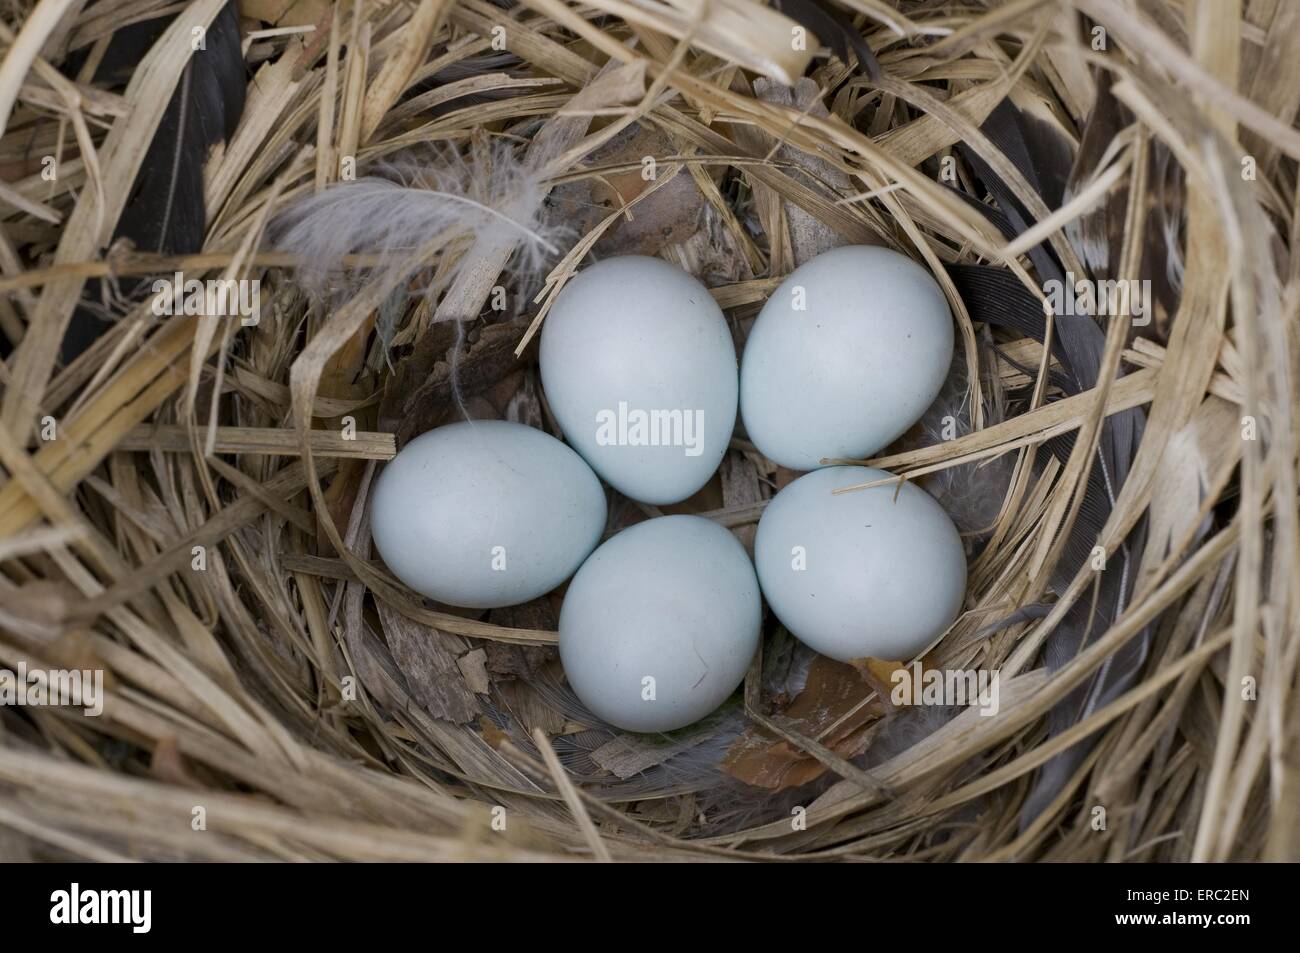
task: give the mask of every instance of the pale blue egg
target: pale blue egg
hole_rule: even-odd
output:
[[[888,472],[872,468],[841,466],[812,470],[782,489],[766,506],[755,537],[755,563],[762,590],[771,609],[792,634],[819,653],[844,661],[867,657],[906,662],[941,636],[957,617],[963,602],[967,571],[964,548],[956,528],[938,503],[922,489],[908,482],[901,487],[894,483],[842,493],[832,491],[891,478]]]
[[[823,458],[860,460],[879,450],[904,433],[930,407],[948,373],[954,346],[953,322],[944,294],[929,272],[905,256],[885,248],[847,245],[821,254],[793,271],[771,295],[753,326],[745,346],[740,377],[740,407],[747,434],[761,452],[776,463],[799,471],[817,468]]]
[[[615,726],[634,732],[668,731],[691,724],[715,710],[742,682],[757,648],[762,611],[758,582],[745,548],[721,525],[700,517],[679,515],[656,518],[627,528],[601,545],[582,566],[568,587],[560,616],[558,645],[569,685],[592,712]]]
[[[696,493],[715,473],[728,446],[736,419],[739,379],[734,345],[723,314],[705,287],[683,270],[656,258],[626,256],[607,259],[583,270],[565,286],[546,318],[541,335],[540,366],[546,399],[565,437],[603,479],[630,498],[652,504],[675,503]]]
[[[606,518],[606,499],[598,478],[572,449],[542,431],[516,423],[497,421],[466,421],[434,429],[410,441],[382,471],[372,494],[371,516],[374,544],[391,571],[411,589],[440,602],[469,609],[517,605],[547,593],[570,577],[598,543]]]

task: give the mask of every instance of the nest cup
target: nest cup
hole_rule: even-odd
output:
[[[8,859],[297,860],[705,860],[779,857],[942,860],[1296,860],[1298,724],[1287,694],[1297,675],[1296,336],[1292,248],[1299,134],[1275,64],[1300,62],[1286,4],[1269,24],[1246,24],[1227,3],[1183,11],[1090,0],[1071,8],[909,4],[642,3],[633,22],[615,4],[528,0],[509,12],[478,0],[330,6],[309,23],[238,20],[231,5],[205,0],[138,36],[117,38],[89,76],[66,27],[37,17],[12,24],[20,39],[0,70],[10,244],[0,324],[6,342],[0,500],[0,669],[85,672],[103,704],[0,706],[0,856]],[[971,571],[961,617],[921,658],[837,664],[803,649],[767,614],[760,653],[741,694],[700,724],[663,736],[631,736],[594,720],[566,687],[554,648],[561,590],[522,606],[477,613],[429,603],[395,580],[371,549],[366,503],[378,468],[416,434],[462,418],[516,420],[558,435],[537,378],[536,336],[556,295],[585,263],[615,254],[657,254],[701,279],[725,311],[739,349],[764,299],[798,263],[845,243],[887,245],[928,268],[948,296],[958,338],[952,371],[938,401],[906,436],[867,461],[932,492],[964,533]],[[797,475],[765,460],[739,432],[713,481],[668,512],[708,515],[749,545],[767,499]],[[47,67],[128,99],[37,95],[23,80]],[[607,534],[660,512],[611,493]],[[46,145],[60,176],[43,180],[30,143]],[[205,117],[195,133],[176,105],[185,94]]]

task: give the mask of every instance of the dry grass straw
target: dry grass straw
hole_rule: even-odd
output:
[[[54,186],[29,171],[0,190],[0,327],[17,346],[4,364],[0,413],[0,664],[101,666],[111,674],[102,717],[51,707],[0,716],[0,845],[15,857],[414,860],[668,859],[1225,860],[1300,858],[1300,555],[1296,471],[1300,219],[1296,183],[1300,32],[1293,4],[1075,1],[1106,33],[1102,52],[1060,1],[901,6],[892,0],[839,0],[884,67],[878,84],[833,58],[814,61],[828,118],[757,99],[750,77],[797,78],[812,56],[789,49],[790,20],[753,0],[526,0],[511,12],[479,0],[341,3],[313,30],[263,35],[241,129],[207,168],[208,241],[203,255],[163,261],[120,252],[98,261],[190,49],[183,35],[218,12],[221,0],[201,0],[140,65],[122,101],[60,78],[40,54],[66,4],[42,0],[0,36],[0,149],[7,161],[34,144],[77,151]],[[875,460],[906,478],[1010,453],[1019,461],[1006,504],[972,573],[968,609],[936,651],[935,664],[1001,670],[1001,715],[986,719],[970,709],[863,777],[813,738],[807,749],[842,777],[807,805],[806,831],[780,816],[720,834],[693,813],[693,794],[664,791],[609,803],[571,778],[540,728],[531,754],[491,725],[430,717],[376,648],[372,604],[380,601],[465,657],[480,640],[545,646],[555,634],[431,611],[367,556],[362,516],[337,508],[327,479],[347,461],[390,458],[394,439],[372,426],[385,369],[336,386],[390,287],[374,282],[329,315],[309,311],[286,261],[259,247],[268,218],[284,203],[336,180],[341,155],[366,163],[422,142],[463,146],[532,115],[562,154],[556,181],[612,172],[575,172],[578,161],[633,120],[653,126],[672,144],[664,173],[693,175],[708,193],[723,172],[794,204],[851,240],[892,243],[931,265],[994,262],[1041,294],[1022,251],[1043,238],[1077,274],[1084,272],[1061,227],[1126,184],[1134,208],[1148,199],[1141,150],[1162,142],[1188,176],[1185,291],[1162,347],[1111,323],[1098,386],[1047,404],[1049,353],[1020,341],[1001,381],[1036,385],[1025,412],[952,441]],[[1042,617],[979,636],[1016,607],[1047,598],[1104,417],[1134,406],[1149,412],[1143,442],[1098,542],[1112,552],[1145,514],[1163,548],[1152,547],[1125,613],[1088,648],[1050,677],[1038,659],[1045,638],[1095,582],[1085,564]],[[68,368],[56,367],[57,348],[86,276],[184,268],[190,276],[260,277],[273,314],[244,331],[214,319],[157,321],[141,306]],[[1137,117],[1112,165],[1062,209],[1049,209],[978,126],[1005,96],[1076,136],[1096,94],[1090,66],[1113,72],[1116,95]],[[1029,238],[1008,243],[981,216],[917,167],[962,142],[1004,178],[1038,223]],[[1049,741],[1044,715],[1146,625],[1155,631],[1150,658],[1128,691]],[[488,50],[496,27],[524,67],[478,77],[425,103],[447,105],[431,119],[402,105],[402,93],[437,70]],[[478,313],[512,250],[485,248],[431,315],[418,308],[401,319],[400,340],[415,342],[435,318]],[[1047,811],[1023,830],[1016,823],[1034,770],[1077,740],[1096,735],[1096,745]],[[533,312],[533,330],[594,243],[631,206],[615,210],[556,266]],[[792,174],[770,143],[815,155],[851,180],[847,195]],[[780,276],[760,274],[713,289],[723,307],[751,314]],[[729,211],[722,223],[759,266],[783,238],[746,234]],[[945,283],[973,370],[978,333],[951,283]],[[762,500],[710,512],[729,527],[755,522]],[[1069,432],[1079,438],[1065,463],[1048,458],[1043,442]],[[372,423],[350,442],[333,435],[345,414]],[[512,95],[464,108],[452,97],[495,89]],[[57,420],[58,440],[35,438],[43,415]],[[1242,418],[1253,418],[1266,440],[1242,440]],[[848,121],[869,106],[877,117],[865,133]],[[191,570],[193,547],[207,546],[207,571]],[[1213,532],[1198,541],[1194,529],[1218,507]],[[465,253],[431,239],[430,256]],[[1245,154],[1256,160],[1257,179],[1240,175]]]

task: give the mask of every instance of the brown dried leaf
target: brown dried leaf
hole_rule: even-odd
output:
[[[870,728],[885,712],[879,697],[868,702],[871,690],[853,667],[818,655],[812,662],[805,687],[783,713],[782,725],[798,735],[816,740],[843,758],[850,759],[865,751],[870,739]],[[805,784],[819,776],[826,770],[824,765],[806,753],[758,726],[751,725],[731,747],[723,761],[723,768],[735,778],[756,786],[780,790]]]
[[[477,694],[486,694],[490,691],[491,683],[486,670],[486,651],[480,648],[471,651],[460,657],[457,661],[458,667],[468,687]]]

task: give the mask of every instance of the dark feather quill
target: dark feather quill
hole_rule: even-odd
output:
[[[232,136],[245,107],[246,79],[236,3],[227,3],[208,28],[202,49],[195,50],[165,111],[132,188],[130,196],[113,232],[113,240],[128,239],[137,250],[165,255],[194,253],[202,249],[206,225],[204,202],[204,165],[212,147]],[[114,34],[95,73],[95,82],[113,87],[122,86],[171,21],[159,18],[125,26]],[[104,290],[100,282],[88,282],[85,295],[93,305],[78,308],[65,335],[61,354],[66,364],[83,352],[106,330],[103,305],[94,306]],[[128,299],[148,283],[144,278],[119,289]],[[74,74],[85,56],[69,58],[64,71]]]
[[[1064,588],[1088,559],[1125,478],[1140,439],[1145,417],[1135,409],[1106,417],[1079,512],[1052,580],[1054,586]],[[1074,160],[1070,146],[1050,126],[1020,112],[1006,101],[991,113],[982,129],[1051,208],[1061,204]],[[1123,610],[1130,593],[1143,541],[1139,528],[1099,576],[1096,598],[1078,601],[1044,642],[1044,659],[1050,671],[1059,669],[1106,630]],[[1005,269],[982,266],[956,266],[950,271],[974,319],[1014,329],[1044,341],[1046,326],[1040,303]],[[1049,712],[1049,731],[1055,737],[1129,686],[1146,657],[1150,634],[1146,629],[1115,653],[1094,676]],[[1059,382],[1067,395],[1089,389],[1097,383],[1106,334],[1092,317],[1085,315],[1055,315],[1052,348],[1064,371]],[[970,198],[1009,239],[1030,226],[1027,211],[1007,186],[974,151],[962,146],[964,157],[997,203],[996,211]],[[1022,824],[1028,824],[1054,799],[1090,748],[1091,738],[1067,750],[1043,766],[1022,812]],[[1065,281],[1064,269],[1048,245],[1041,244],[1028,252],[1041,281]],[[1047,449],[1064,462],[1073,447],[1073,434],[1047,443]]]
[[[1139,273],[1151,282],[1154,325],[1138,332],[1161,337],[1181,297],[1183,262],[1181,251],[1184,183],[1181,167],[1161,140],[1152,138],[1147,151],[1147,187],[1143,245],[1140,250]],[[1066,234],[1095,278],[1119,278],[1129,198],[1127,181],[1118,184],[1108,200],[1066,225]],[[1100,70],[1097,77],[1096,103],[1083,128],[1080,146],[1065,190],[1067,199],[1090,182],[1100,170],[1101,161],[1118,133],[1136,120],[1132,113],[1112,93],[1113,80],[1109,71]]]

